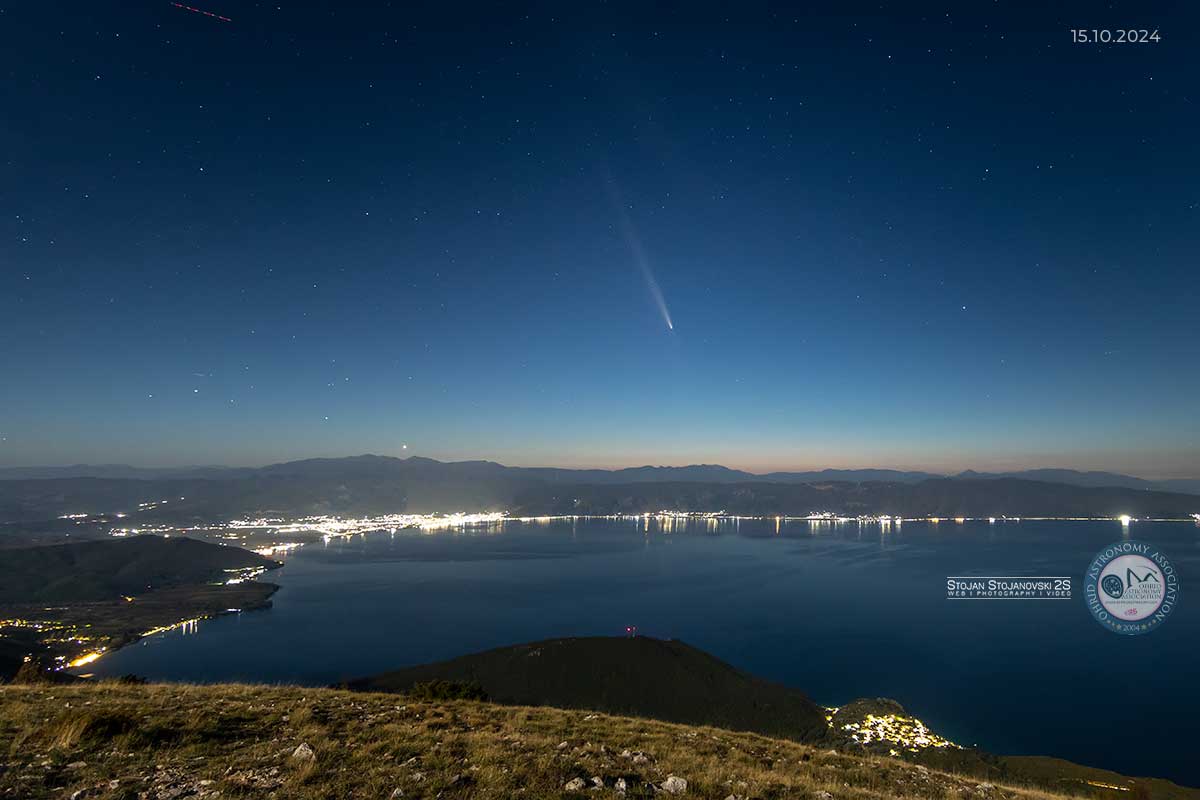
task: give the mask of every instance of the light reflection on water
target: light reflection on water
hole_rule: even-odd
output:
[[[894,697],[945,736],[999,752],[1050,754],[1135,774],[1161,775],[1200,785],[1185,751],[1195,739],[1189,722],[1200,710],[1193,677],[1200,664],[1200,607],[1189,598],[1190,581],[1200,572],[1200,528],[1190,523],[1134,522],[1124,534],[1118,522],[906,522],[899,524],[761,519],[650,518],[503,521],[441,532],[385,531],[307,546],[288,554],[286,566],[271,578],[282,585],[273,609],[204,622],[197,636],[168,635],[106,656],[94,665],[96,673],[182,680],[246,680],[321,684],[502,645],[556,636],[617,635],[632,624],[644,635],[679,638],[761,676],[796,686],[832,706],[860,696]],[[1182,600],[1169,622],[1145,637],[1119,637],[1098,626],[1085,609],[1078,580],[1097,550],[1127,535],[1161,546],[1180,570]],[[1058,602],[1008,601],[954,603],[944,600],[947,575],[1069,575],[1077,578],[1074,600]],[[1141,730],[1146,709],[1156,709],[1155,736],[1113,737],[1112,730]]]

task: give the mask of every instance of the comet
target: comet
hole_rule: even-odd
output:
[[[663,294],[651,268],[650,263],[635,227],[626,210],[614,181],[610,178],[607,182],[610,197],[618,215],[621,231],[635,263],[641,272],[651,297],[658,309],[668,330],[674,331],[673,322]]]
[[[213,12],[204,10],[189,6],[176,2],[169,3],[174,7],[213,18],[223,22],[230,22],[233,21],[229,18]]]

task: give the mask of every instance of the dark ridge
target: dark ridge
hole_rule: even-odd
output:
[[[419,456],[404,458],[367,454],[357,456],[306,459],[254,467],[189,466],[185,467],[147,468],[116,464],[27,467],[0,467],[0,481],[87,478],[158,481],[231,480],[259,477],[372,477],[436,474],[444,478],[471,479],[507,477],[556,484],[617,484],[671,482],[741,483],[895,482],[912,484],[939,478],[983,479],[1012,478],[1065,484],[1074,486],[1128,488],[1200,494],[1200,479],[1181,478],[1152,480],[1117,473],[1054,468],[998,472],[964,471],[952,476],[926,472],[875,468],[780,471],[758,474],[714,464],[695,464],[683,466],[642,466],[618,469],[591,469],[544,467],[511,467],[485,460],[446,462]]]
[[[532,486],[517,496],[511,509],[516,515],[565,514],[591,515],[652,513],[661,510],[688,511],[722,510],[739,515],[803,514],[826,511],[852,516],[882,514],[910,517],[943,516],[1116,517],[1125,513],[1135,517],[1182,518],[1200,511],[1200,497],[1193,495],[1111,487],[1093,488],[1009,478],[973,479],[939,478],[912,484],[895,482],[757,483],[725,484],[703,483],[649,483],[618,485]]]
[[[827,727],[824,710],[800,691],[754,677],[682,642],[641,637],[628,638],[590,637],[557,639],[500,648],[439,663],[418,666],[351,681],[348,687],[359,691],[403,692],[417,685],[439,680],[478,685],[493,702],[518,705],[540,705],[646,717],[685,724],[703,724],[804,741],[823,739]]]
[[[23,523],[27,539],[35,522],[48,531],[69,526],[63,515],[92,514],[91,522],[116,523],[118,512],[138,521],[184,525],[251,515],[296,516],[330,514],[362,515],[405,512],[508,511],[517,515],[642,513],[663,510],[799,515],[827,511],[845,515],[982,516],[1114,517],[1120,515],[1183,518],[1200,511],[1200,496],[1139,488],[1085,486],[1007,477],[951,478],[852,480],[843,472],[812,473],[823,477],[801,482],[799,473],[772,481],[744,473],[749,478],[713,480],[712,475],[729,473],[723,467],[643,468],[613,472],[512,468],[490,462],[443,463],[428,459],[363,456],[347,459],[316,459],[227,474],[219,479],[174,477],[165,479],[79,478],[0,480],[0,538],[7,536],[3,524]],[[71,525],[77,535],[87,530]]]
[[[146,535],[142,536],[7,550],[0,551],[0,603],[70,603],[106,601],[172,587],[225,581],[230,576],[224,571],[251,567],[276,568],[279,563],[243,549],[211,544],[183,537],[167,538]]]

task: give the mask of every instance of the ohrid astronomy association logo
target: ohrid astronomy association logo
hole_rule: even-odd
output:
[[[1180,587],[1177,572],[1167,557],[1151,545],[1136,541],[1121,541],[1104,548],[1092,561],[1085,576],[1084,587],[1085,600],[1091,613],[1101,625],[1116,633],[1134,635],[1149,632],[1166,620],[1177,605]]]

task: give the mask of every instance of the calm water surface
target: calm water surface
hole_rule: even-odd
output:
[[[96,673],[194,681],[239,680],[320,684],[535,639],[577,635],[620,635],[628,624],[646,635],[681,639],[755,674],[803,689],[818,701],[833,706],[861,696],[891,696],[950,739],[1001,753],[1054,755],[1135,775],[1157,775],[1200,786],[1192,750],[1200,739],[1200,593],[1188,594],[1200,574],[1200,527],[1189,523],[1133,523],[1131,537],[1159,546],[1172,558],[1181,576],[1181,601],[1170,620],[1147,636],[1121,637],[1100,627],[1083,606],[1081,576],[1095,553],[1124,535],[1116,522],[912,523],[884,530],[878,524],[753,521],[660,525],[654,521],[564,520],[546,524],[512,523],[458,532],[382,532],[300,548],[271,579],[281,584],[272,609],[207,621],[189,636],[173,631],[97,661]],[[947,601],[946,576],[973,575],[1069,575],[1075,577],[1075,597],[1067,601]]]

